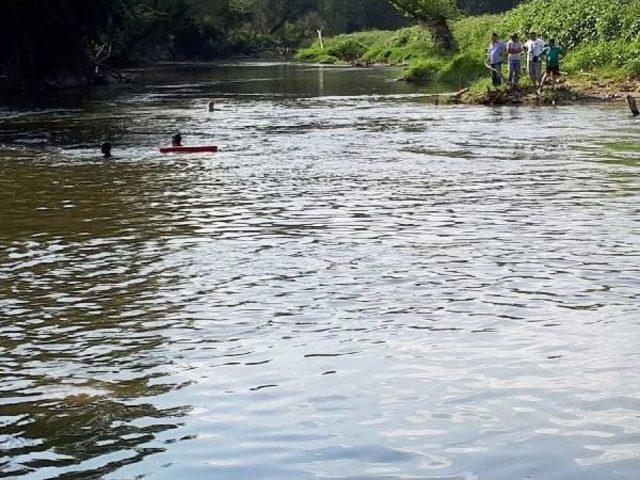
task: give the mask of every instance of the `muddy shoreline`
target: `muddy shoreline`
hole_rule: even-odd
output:
[[[468,92],[459,97],[460,103],[488,105],[553,105],[562,104],[567,105],[613,103],[627,104],[627,96],[639,97],[640,93],[640,79],[628,79],[622,82],[606,81],[593,82],[570,78],[562,81],[555,90],[549,85],[540,94],[534,87],[525,87],[517,90],[504,88],[490,89],[483,93]]]

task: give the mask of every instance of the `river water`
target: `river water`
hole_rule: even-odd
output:
[[[0,477],[27,479],[470,479],[631,480],[640,476],[640,125],[621,107],[495,108],[435,105],[420,96],[425,89],[392,82],[395,71],[267,64],[169,66],[145,71],[133,85],[36,97],[4,98],[0,118]],[[221,153],[165,157],[154,152],[179,130],[186,144],[218,144]],[[115,160],[100,160],[96,146],[107,138],[114,143]],[[44,145],[42,132],[54,132],[57,145]],[[216,112],[205,109],[209,98],[216,98]]]

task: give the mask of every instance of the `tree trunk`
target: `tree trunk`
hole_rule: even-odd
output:
[[[422,19],[421,24],[428,29],[429,29],[432,34],[434,41],[438,47],[451,52],[457,48],[456,42],[445,17],[437,16],[439,17],[433,17]]]

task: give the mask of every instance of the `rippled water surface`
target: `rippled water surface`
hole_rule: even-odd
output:
[[[388,82],[392,71],[249,64],[245,65],[172,67],[145,72],[135,85],[51,96],[4,99],[0,114],[0,477],[35,479],[466,479],[633,480],[640,475],[640,127],[622,108],[580,107],[501,109],[434,105],[415,95],[424,89]],[[187,144],[219,144],[221,154],[164,157],[153,151],[179,129]],[[108,137],[115,143],[115,160],[101,161],[94,147]],[[44,145],[42,132],[55,132],[58,145]],[[218,111],[206,112],[207,99],[216,98]]]

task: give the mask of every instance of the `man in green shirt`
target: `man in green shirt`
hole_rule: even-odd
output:
[[[542,92],[543,88],[548,77],[551,76],[553,84],[553,89],[555,90],[557,81],[560,76],[560,62],[563,57],[564,53],[563,49],[557,45],[554,39],[550,39],[547,47],[543,49],[542,56],[546,58],[546,71],[541,82],[539,92]]]

